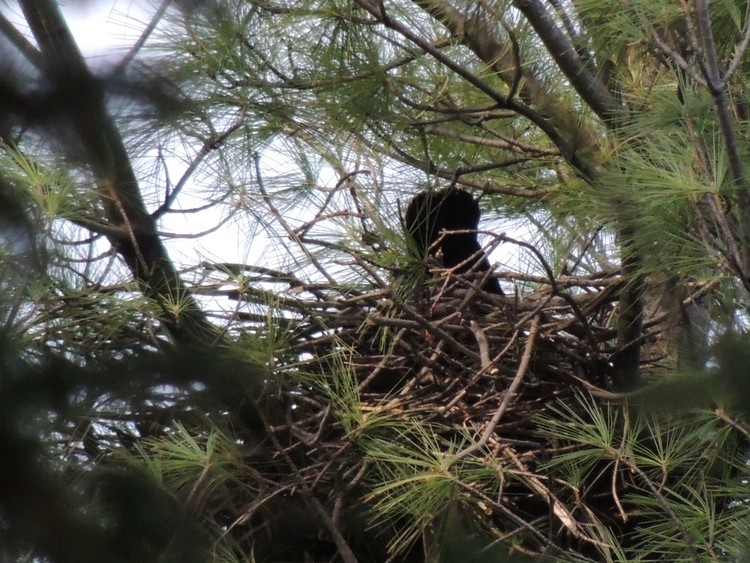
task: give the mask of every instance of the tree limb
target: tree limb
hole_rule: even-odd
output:
[[[608,125],[616,124],[622,113],[615,100],[601,81],[591,73],[589,65],[582,61],[577,52],[557,25],[540,0],[514,0],[514,4],[525,16],[536,32],[559,67],[586,104]]]
[[[57,4],[51,0],[21,0],[20,6],[39,47],[42,58],[44,74],[54,88],[60,106],[70,120],[80,141],[89,166],[96,179],[107,220],[111,226],[124,229],[123,235],[108,230],[107,237],[123,258],[145,295],[157,301],[162,307],[162,322],[178,340],[204,343],[217,337],[218,332],[208,321],[180,278],[157,233],[155,221],[148,213],[120,133],[106,108],[105,95],[101,84],[91,73],[66,24]]]

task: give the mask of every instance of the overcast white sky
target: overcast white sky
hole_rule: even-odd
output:
[[[139,21],[144,27],[147,23],[147,12],[144,8],[150,4],[135,0],[98,0],[84,1],[61,2],[63,11],[68,18],[68,22],[82,51],[88,56],[93,56],[106,53],[118,48],[128,48],[138,36],[139,31],[136,27]]]

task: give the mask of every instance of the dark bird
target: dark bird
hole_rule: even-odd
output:
[[[439,250],[442,254],[442,263],[447,269],[463,264],[455,270],[458,274],[470,271],[487,272],[491,265],[478,241],[477,232],[481,212],[478,203],[468,192],[453,188],[444,190],[432,191],[423,191],[413,198],[407,208],[405,216],[405,228],[416,244],[421,256],[425,257],[429,253],[434,256]],[[490,276],[481,288],[488,292],[500,295],[504,295],[497,279]],[[441,236],[441,231],[469,231],[458,233],[449,232]],[[439,245],[433,246],[439,238]]]

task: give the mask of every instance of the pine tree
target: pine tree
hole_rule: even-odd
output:
[[[0,365],[0,553],[9,560],[94,561],[526,561],[730,560],[743,557],[750,532],[747,497],[746,305],[750,279],[750,195],[743,155],[747,152],[749,3],[652,1],[246,0],[152,5],[148,23],[123,22],[133,33],[132,48],[99,62],[83,57],[55,1],[24,0],[0,13],[3,57],[0,185],[3,289]],[[465,190],[483,211],[477,234],[495,270],[474,272],[442,262],[440,235],[431,250],[404,230],[402,216],[413,196],[445,189]],[[209,240],[213,232],[238,232],[241,261],[212,255],[180,254],[173,241]],[[498,280],[503,292],[484,292],[489,275]]]

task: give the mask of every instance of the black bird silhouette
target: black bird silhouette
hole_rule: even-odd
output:
[[[490,269],[490,264],[477,239],[477,230],[481,213],[478,203],[468,192],[453,188],[444,190],[424,191],[413,198],[407,208],[405,216],[405,227],[414,240],[423,258],[429,252],[434,255],[439,248],[430,248],[441,236],[441,231],[475,231],[471,232],[444,234],[440,240],[439,249],[442,253],[442,263],[447,268],[453,268],[465,262],[455,273],[464,273],[470,270],[484,272]],[[497,279],[490,276],[481,288],[488,292],[500,295],[504,295]],[[473,255],[475,260],[471,261]]]

